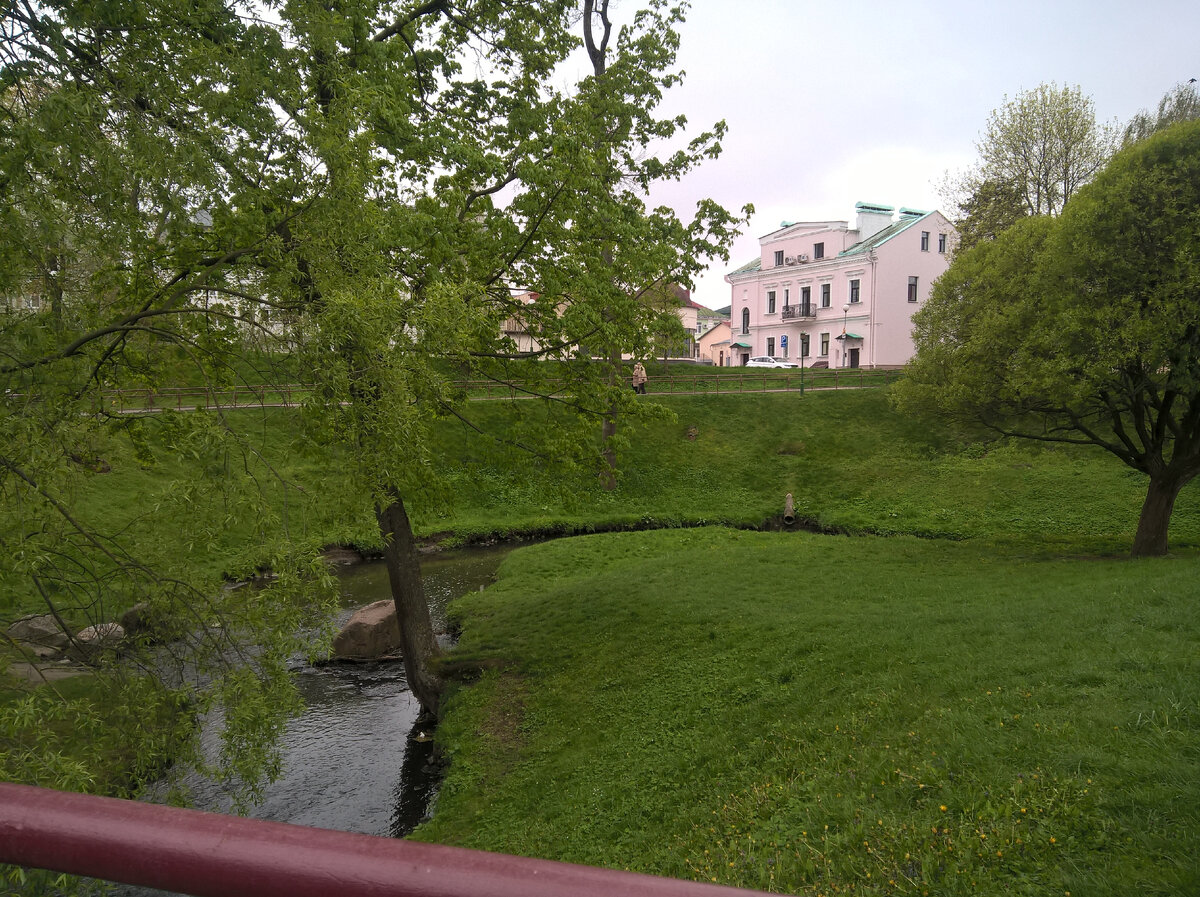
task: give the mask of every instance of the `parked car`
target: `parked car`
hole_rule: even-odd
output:
[[[789,361],[785,359],[767,356],[751,357],[745,366],[750,367],[781,368],[798,368],[798,364]]]

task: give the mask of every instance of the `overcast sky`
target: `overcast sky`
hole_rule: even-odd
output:
[[[729,305],[730,293],[722,275],[758,255],[758,237],[777,229],[782,220],[852,219],[857,200],[932,210],[941,204],[935,186],[946,171],[966,168],[976,157],[974,146],[989,113],[1008,97],[1046,81],[1079,86],[1094,99],[1098,119],[1125,122],[1141,108],[1153,107],[1169,88],[1200,74],[1200,1],[1148,0],[1137,4],[1102,0],[1009,0],[1005,2],[877,2],[785,0],[696,0],[681,31],[680,66],[688,73],[684,83],[669,94],[662,112],[687,114],[693,134],[723,118],[730,127],[723,154],[684,181],[655,192],[654,201],[671,205],[689,219],[696,200],[706,195],[735,210],[750,202],[757,210],[726,265],[718,260],[699,278],[692,298],[712,308]],[[616,8],[616,19],[631,6],[632,0]]]

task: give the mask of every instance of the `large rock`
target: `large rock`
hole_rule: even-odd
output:
[[[333,658],[340,660],[370,660],[396,654],[400,648],[400,631],[394,604],[391,600],[382,600],[358,609],[333,640]]]
[[[59,626],[52,614],[26,616],[16,621],[7,628],[7,635],[13,640],[53,652],[65,649],[71,641]],[[38,651],[43,657],[45,652]]]
[[[78,661],[89,662],[94,659],[104,650],[116,650],[125,639],[125,630],[119,623],[109,622],[86,627],[76,634],[75,642],[67,651],[68,656]]]

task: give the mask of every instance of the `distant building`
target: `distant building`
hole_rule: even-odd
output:
[[[751,356],[770,355],[810,364],[821,359],[831,368],[899,367],[912,357],[911,315],[928,297],[931,284],[946,270],[957,232],[943,214],[860,202],[856,206],[856,227],[840,220],[785,223],[780,229],[760,238],[761,256],[726,275],[725,279],[731,286],[731,347],[736,364],[745,364]]]
[[[698,358],[701,362],[705,362],[724,367],[732,366],[733,361],[730,352],[730,327],[728,319],[723,319],[700,336],[697,342],[698,348]]]
[[[663,312],[675,311],[685,332],[682,336],[675,331],[656,340],[655,354],[662,357],[696,359],[700,358],[698,342],[700,337],[722,322],[728,322],[727,317],[691,300],[689,290],[675,283],[646,291],[643,301]],[[548,311],[537,307],[542,295],[532,290],[512,294],[512,310],[502,326],[502,332],[512,343],[514,351],[539,357],[542,347],[536,335],[537,328],[532,323]],[[575,347],[551,353],[551,357],[574,351]],[[553,311],[559,314],[563,312],[564,305],[560,302]]]
[[[684,328],[688,334],[688,341],[683,350],[683,356],[701,360],[702,354],[700,343],[701,338],[719,324],[728,322],[728,317],[695,302],[690,297],[690,291],[676,285],[673,290],[680,303],[677,313]]]

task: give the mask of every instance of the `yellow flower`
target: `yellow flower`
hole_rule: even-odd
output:
[[[1052,836],[1051,836],[1049,840],[1051,844],[1057,843],[1056,842],[1056,838]]]
[[[948,808],[947,807],[946,805],[940,805],[940,809],[942,812],[946,812]]]

